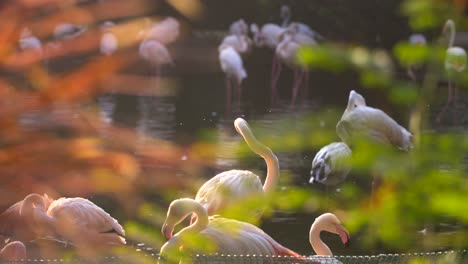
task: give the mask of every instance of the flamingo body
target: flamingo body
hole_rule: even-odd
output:
[[[212,178],[202,185],[197,194],[195,200],[203,206],[207,211],[209,215],[218,214],[223,209],[234,203],[241,201],[245,198],[251,197],[255,195],[263,195],[264,192],[270,192],[276,187],[279,176],[279,166],[278,159],[270,149],[259,142],[252,133],[246,121],[241,118],[236,118],[234,125],[239,134],[241,134],[251,149],[257,154],[263,157],[267,164],[267,174],[265,182],[262,186],[259,176],[249,171],[241,170],[232,170],[221,173]],[[256,214],[261,215],[261,208]],[[246,216],[239,215],[241,218]]]
[[[231,24],[229,28],[229,33],[235,35],[247,35],[249,30],[248,28],[248,24],[246,23],[244,19],[239,19]]]
[[[222,46],[219,52],[219,59],[221,68],[228,78],[233,78],[239,86],[243,79],[247,78],[247,74],[243,66],[243,62],[241,57],[237,51],[233,47],[229,46]]]
[[[95,248],[113,245],[125,244],[125,240],[123,237],[125,234],[124,230],[118,222],[102,209],[87,199],[77,197],[75,198],[62,198],[55,200],[48,204],[44,197],[37,194],[29,194],[23,201],[19,210],[20,216],[27,220],[27,227],[32,228],[38,237],[45,236],[53,236],[59,239],[64,239],[73,243],[78,247],[89,248]]]
[[[86,199],[77,197],[78,198],[61,198],[53,202],[47,210],[47,214],[55,220],[57,233],[69,241],[76,241],[76,244],[85,243],[94,243],[96,242],[116,245],[121,244],[125,244],[125,232],[123,228],[117,221],[101,208],[90,201]]]
[[[147,61],[156,66],[167,65],[167,64],[172,65],[174,64],[171,56],[167,48],[161,43],[153,39],[149,39],[142,42],[139,47],[139,53],[143,59],[147,60]]]
[[[220,46],[219,50],[220,50],[227,46],[230,46],[234,48],[236,52],[242,55],[245,54],[250,54],[252,50],[252,40],[248,37],[245,35],[227,35],[223,40]]]
[[[10,261],[26,260],[27,258],[26,249],[25,245],[21,242],[17,241],[14,241],[9,243],[2,248],[0,252],[0,260],[9,262]]]
[[[453,71],[459,73],[463,71],[465,69],[467,61],[467,57],[466,52],[463,48],[459,47],[449,47],[446,52],[445,64],[445,68],[449,73]]]
[[[348,105],[336,127],[337,134],[344,142],[350,145],[358,138],[361,137],[368,138],[377,142],[392,145],[400,149],[407,151],[413,147],[412,142],[412,134],[401,126],[384,112],[382,110],[367,106],[364,97],[352,90],[349,96]]]
[[[335,142],[325,146],[317,152],[312,162],[312,168],[310,174],[311,174],[310,183],[313,183],[314,181],[322,183],[328,185],[334,185],[339,183],[343,181],[346,177],[351,169],[349,162],[350,157],[352,152],[346,143],[340,142]]]
[[[162,231],[169,239],[162,247],[159,254],[164,257],[173,250],[177,251],[183,250],[193,255],[211,253],[243,255],[267,255],[269,256],[276,255],[302,257],[297,253],[284,247],[277,242],[267,234],[257,227],[251,224],[235,220],[218,217],[209,217],[201,204],[192,199],[184,198],[173,201],[169,207],[166,219],[163,226]],[[215,246],[210,252],[189,248],[183,244],[184,238],[189,233],[199,236],[201,244],[210,243]],[[194,224],[181,230],[180,232],[173,236],[172,235],[175,226],[191,213],[196,214],[197,220]]]
[[[259,176],[247,170],[230,170],[218,174],[202,185],[198,191],[195,200],[201,203],[207,211],[209,215],[213,215],[219,212],[230,204],[256,194],[263,194],[263,187]],[[259,215],[261,214],[261,209],[254,214]]]
[[[105,55],[110,55],[116,51],[118,47],[118,41],[116,37],[113,33],[107,32],[106,32],[101,36],[100,45],[100,52]]]

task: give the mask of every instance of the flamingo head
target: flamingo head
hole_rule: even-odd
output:
[[[409,38],[409,43],[412,44],[416,45],[420,45],[422,46],[427,44],[427,42],[425,36],[423,34],[415,33],[417,34],[412,34]]]
[[[448,19],[445,24],[443,28],[443,31],[441,32],[445,33],[449,30],[451,30],[455,28],[455,24],[453,20],[452,19]]]
[[[316,219],[314,223],[320,225],[320,229],[328,232],[336,234],[340,236],[342,242],[345,246],[349,246],[350,241],[350,237],[349,233],[346,228],[342,225],[338,218],[334,214],[330,213],[325,213],[316,218]]]
[[[350,110],[355,108],[359,106],[366,106],[366,103],[364,97],[358,93],[353,90],[352,89],[349,95],[347,110]]]
[[[183,221],[188,215],[192,213],[193,210],[184,201],[190,199],[178,199],[173,201],[170,205],[168,210],[166,219],[162,227],[161,231],[164,236],[168,239],[170,239],[173,237],[173,233],[176,225]]]
[[[459,73],[465,69],[467,61],[467,57],[466,52],[463,48],[459,47],[451,47],[447,49],[446,53],[445,64],[445,68],[449,71],[454,70]]]

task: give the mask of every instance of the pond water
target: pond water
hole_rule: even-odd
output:
[[[184,184],[183,176],[200,183],[223,171],[231,169],[245,169],[255,171],[261,176],[266,174],[266,167],[263,160],[253,154],[240,158],[235,151],[243,139],[234,131],[233,120],[237,117],[242,117],[248,121],[260,141],[276,142],[273,151],[277,154],[284,179],[280,183],[279,189],[283,190],[291,186],[305,187],[312,193],[324,195],[331,201],[340,195],[340,185],[328,188],[319,184],[309,184],[311,162],[319,148],[310,144],[294,149],[283,148],[281,141],[292,140],[284,135],[288,132],[307,138],[308,129],[321,128],[334,128],[346,106],[349,91],[356,90],[364,95],[369,105],[382,109],[407,128],[410,109],[392,104],[379,90],[363,88],[355,71],[333,73],[319,69],[311,71],[307,97],[301,96],[295,106],[290,105],[293,71],[284,66],[278,84],[280,101],[274,105],[270,101],[270,92],[272,52],[266,48],[257,48],[243,60],[248,76],[242,84],[243,89],[239,110],[234,106],[228,109],[226,103],[225,77],[219,66],[217,47],[231,22],[243,17],[249,23],[280,23],[279,10],[281,5],[287,4],[291,7],[293,19],[310,25],[328,41],[390,50],[399,41],[407,39],[410,31],[406,18],[398,14],[400,1],[362,1],[330,0],[324,5],[322,1],[227,1],[200,1],[205,9],[201,19],[191,21],[165,2],[153,13],[144,15],[174,16],[185,23],[181,38],[169,47],[175,66],[163,68],[159,77],[154,74],[154,67],[137,56],[138,49],[136,45],[125,50],[135,61],[101,84],[104,93],[90,103],[86,103],[84,108],[96,108],[103,123],[111,127],[119,127],[135,131],[140,137],[138,144],[144,145],[148,138],[160,140],[179,146],[182,151],[173,157],[176,161],[168,161],[162,164],[142,164],[151,176],[153,192],[147,200],[166,207],[169,201],[163,196],[170,190],[173,196],[194,196],[198,185],[186,189],[193,181]],[[262,220],[261,228],[282,244],[302,254],[313,254],[307,237],[311,223],[323,211],[299,212],[278,211],[271,216]],[[336,255],[350,255],[388,253],[392,251],[378,245],[372,248],[362,248],[361,234],[351,234],[351,247],[344,248],[338,236],[323,233],[322,237]],[[185,161],[190,161],[194,145],[215,141],[215,155],[196,171],[180,171],[178,166]],[[49,62],[49,71],[59,74],[65,69],[91,61],[101,55],[89,54],[83,58],[78,56],[68,60],[56,59]],[[363,177],[352,172],[346,181],[356,184],[370,196],[371,177]],[[443,100],[427,107],[432,118],[439,110]],[[158,185],[169,177],[173,177],[174,183],[164,185],[173,189],[158,190]],[[102,202],[112,209],[111,202],[100,196],[89,196]],[[463,113],[466,109],[465,98],[462,98],[457,110]],[[99,130],[101,137],[106,138],[106,126]],[[436,91],[445,99],[446,88]],[[405,69],[397,70],[399,76],[405,78]],[[133,216],[121,215],[124,223]],[[328,211],[336,211],[331,202]],[[328,113],[326,119],[319,118],[323,113]],[[462,121],[457,125],[466,125],[467,120]],[[286,126],[278,130],[278,123]],[[413,236],[420,236],[416,229]],[[339,140],[336,135],[329,137]],[[113,93],[113,87],[118,87]]]

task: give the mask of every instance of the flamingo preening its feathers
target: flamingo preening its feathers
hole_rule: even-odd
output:
[[[272,256],[276,255],[302,258],[301,255],[281,245],[259,228],[249,223],[239,221],[215,216],[210,218],[203,206],[198,202],[192,199],[185,198],[175,200],[170,204],[165,221],[162,228],[162,232],[169,240],[161,247],[160,256],[170,258],[172,254],[180,255],[180,250],[190,255],[214,253],[236,255],[253,255]],[[192,213],[196,215],[196,221],[191,225],[183,229],[173,236],[174,227]],[[187,237],[193,237],[197,236],[200,245],[209,245],[212,247],[204,248],[195,248],[187,245]]]

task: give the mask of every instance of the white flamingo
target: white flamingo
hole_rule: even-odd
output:
[[[414,45],[425,46],[427,43],[427,41],[424,35],[419,33],[413,33],[415,34],[411,34],[408,40],[409,44]],[[411,80],[416,81],[417,79],[416,75],[414,72],[414,65],[409,65],[407,71],[407,73]]]
[[[142,42],[139,47],[139,53],[142,58],[150,63],[151,67],[155,69],[156,87],[159,88],[160,81],[161,69],[164,65],[174,66],[174,62],[170,54],[168,49],[163,44],[156,40],[152,39],[147,39]]]
[[[234,101],[236,102],[237,107],[240,107],[240,101],[242,90],[241,86],[243,79],[247,78],[247,74],[243,65],[242,59],[240,55],[233,46],[229,45],[221,44],[218,49],[219,55],[218,57],[222,71],[226,74],[226,115],[231,109],[231,90],[235,91]],[[230,88],[234,86],[234,89]]]
[[[170,204],[165,221],[162,228],[162,232],[169,240],[161,247],[160,256],[165,257],[170,259],[172,254],[180,255],[181,251],[190,255],[214,253],[236,255],[287,256],[302,258],[301,255],[281,245],[259,228],[249,223],[239,221],[220,217],[209,217],[203,206],[198,202],[192,199],[185,198],[175,200]],[[198,235],[200,240],[199,245],[205,245],[210,244],[214,247],[211,250],[195,249],[186,244],[184,237]],[[173,233],[175,226],[191,214],[195,214],[197,219],[196,222],[189,226],[184,228],[175,235]]]
[[[174,42],[179,38],[180,32],[180,24],[177,19],[172,17],[168,17],[154,24],[148,17],[145,20],[147,27],[138,33],[138,39],[142,40],[146,40],[150,39],[155,40],[164,45],[170,44]]]
[[[336,131],[339,137],[346,143],[351,146],[356,139],[363,137],[381,143],[392,145],[402,150],[408,151],[413,147],[412,140],[412,134],[386,114],[386,113],[379,109],[367,106],[364,97],[353,90],[349,93],[349,97],[347,107],[336,127]]]
[[[38,237],[47,236],[52,236],[58,239],[63,239],[70,242],[79,248],[95,249],[106,248],[110,246],[121,245],[126,243],[124,238],[125,232],[123,228],[117,221],[101,208],[85,198],[61,198],[54,200],[49,204],[47,196],[41,196],[37,194],[29,194],[23,201],[19,210],[20,217],[27,219],[27,223],[30,228],[35,231]]]
[[[244,199],[254,196],[262,195],[274,191],[279,179],[279,163],[277,157],[270,149],[259,142],[252,133],[246,121],[241,118],[237,118],[234,122],[234,126],[237,131],[244,139],[252,150],[257,154],[264,158],[267,165],[267,174],[264,184],[261,183],[260,177],[250,171],[244,170],[230,170],[218,174],[203,184],[198,191],[195,200],[201,204],[207,211],[208,215],[221,214],[223,210],[234,204],[238,203]],[[237,216],[243,220],[243,217],[252,217],[259,218],[263,211],[259,208],[258,210],[248,216],[242,215]]]
[[[103,54],[108,56],[114,53],[118,48],[118,42],[117,38],[114,33],[112,33],[111,29],[114,25],[114,23],[110,21],[107,21],[102,24],[101,29],[102,33],[100,41],[100,52]]]
[[[447,20],[443,29],[443,34],[450,30],[449,42],[445,57],[445,69],[448,75],[448,96],[447,101],[441,112],[439,114],[437,118],[437,122],[440,122],[443,115],[449,106],[452,102],[456,102],[458,91],[455,86],[453,88],[451,79],[453,75],[459,74],[466,69],[467,58],[466,51],[462,47],[454,46],[455,34],[456,36],[455,24],[452,19]]]
[[[244,19],[239,19],[231,24],[229,28],[229,33],[232,35],[243,35],[247,36],[249,32],[247,31],[249,30],[248,25],[245,21]]]
[[[309,183],[318,182],[327,185],[335,185],[341,182],[346,178],[348,174],[351,169],[350,160],[352,152],[346,143],[340,142],[334,142],[327,145],[320,149],[315,156],[312,162],[312,167],[310,173],[311,177]]]
[[[19,46],[21,50],[24,50],[31,49],[37,52],[42,55],[42,46],[41,42],[38,38],[34,36],[29,28],[24,28],[21,33],[19,41]]]

